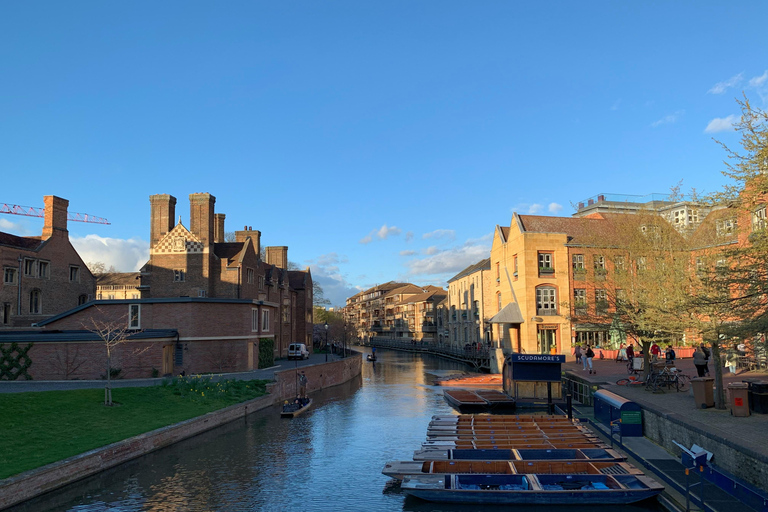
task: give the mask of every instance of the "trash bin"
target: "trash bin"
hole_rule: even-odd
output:
[[[750,415],[750,412],[748,402],[748,391],[749,385],[745,383],[729,383],[727,389],[728,389],[731,414],[736,417],[745,417]]]
[[[691,379],[692,388],[695,402],[698,407],[703,409],[714,406],[714,396],[713,392],[714,378],[710,377],[699,377]]]
[[[749,378],[747,379],[743,379],[742,382],[748,384],[748,402],[750,411],[755,412],[754,406],[753,389],[752,384],[756,382],[763,382],[758,378]]]
[[[751,382],[752,396],[752,409],[755,413],[764,414],[768,414],[768,382],[763,381]]]

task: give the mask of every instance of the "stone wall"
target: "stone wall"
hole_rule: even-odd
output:
[[[275,371],[275,383],[268,385],[268,395],[223,409],[173,425],[165,427],[26,472],[0,481],[0,510],[30,499],[128,461],[238,419],[296,395],[295,370]],[[347,382],[360,374],[362,366],[362,354],[355,353],[350,357],[342,360],[299,368],[308,376],[308,393]]]

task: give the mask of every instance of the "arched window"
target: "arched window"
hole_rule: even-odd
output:
[[[29,303],[29,314],[41,314],[42,310],[41,299],[41,292],[39,289],[35,289],[30,292]]]
[[[536,288],[536,303],[537,315],[548,316],[557,315],[556,288],[549,286],[544,286]]]
[[[497,310],[500,311],[501,311],[502,307],[502,297],[500,292],[498,293],[497,294]]]

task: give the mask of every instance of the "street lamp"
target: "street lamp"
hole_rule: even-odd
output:
[[[343,335],[344,335],[343,340],[343,356],[345,359],[346,355],[346,339],[347,335],[346,326],[346,322],[344,322],[343,326],[344,330]]]
[[[326,363],[328,360],[328,324],[329,323],[325,322],[324,326],[326,334],[326,341],[325,348],[326,350],[325,357]]]

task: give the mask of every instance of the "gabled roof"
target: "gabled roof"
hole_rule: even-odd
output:
[[[490,258],[487,258],[475,264],[468,266],[453,277],[448,280],[449,283],[454,281],[458,279],[482,270],[490,270]]]
[[[738,239],[736,226],[736,222],[739,216],[739,212],[732,208],[723,208],[714,210],[708,214],[694,232],[690,235],[690,246],[693,250],[736,243]],[[718,221],[733,220],[734,224],[730,233],[717,234]]]
[[[108,273],[96,275],[96,282],[97,286],[111,286],[116,285],[139,286],[140,272],[117,273]]]
[[[506,323],[519,324],[524,323],[524,319],[522,315],[521,311],[517,302],[510,302],[500,311],[490,319],[490,323]]]
[[[215,243],[213,248],[214,250],[214,254],[221,259],[232,260],[236,258],[238,254],[242,251],[244,244],[243,242],[227,242],[223,243]]]
[[[308,279],[306,279],[310,276],[310,272],[307,270],[305,271],[295,270],[288,271],[289,284],[291,288],[297,290],[306,288]]]
[[[447,296],[447,292],[443,289],[431,290],[433,291],[424,292],[419,294],[406,297],[401,300],[397,305],[401,305],[413,303],[424,302],[431,299],[436,302],[440,302],[443,298]]]
[[[31,251],[37,250],[44,242],[40,237],[22,237],[11,234],[10,233],[0,232],[0,245]]]
[[[384,294],[384,297],[391,297],[396,295],[405,294],[409,294],[413,295],[425,292],[423,289],[415,285],[411,284],[406,284],[405,286],[401,286],[390,291]]]

